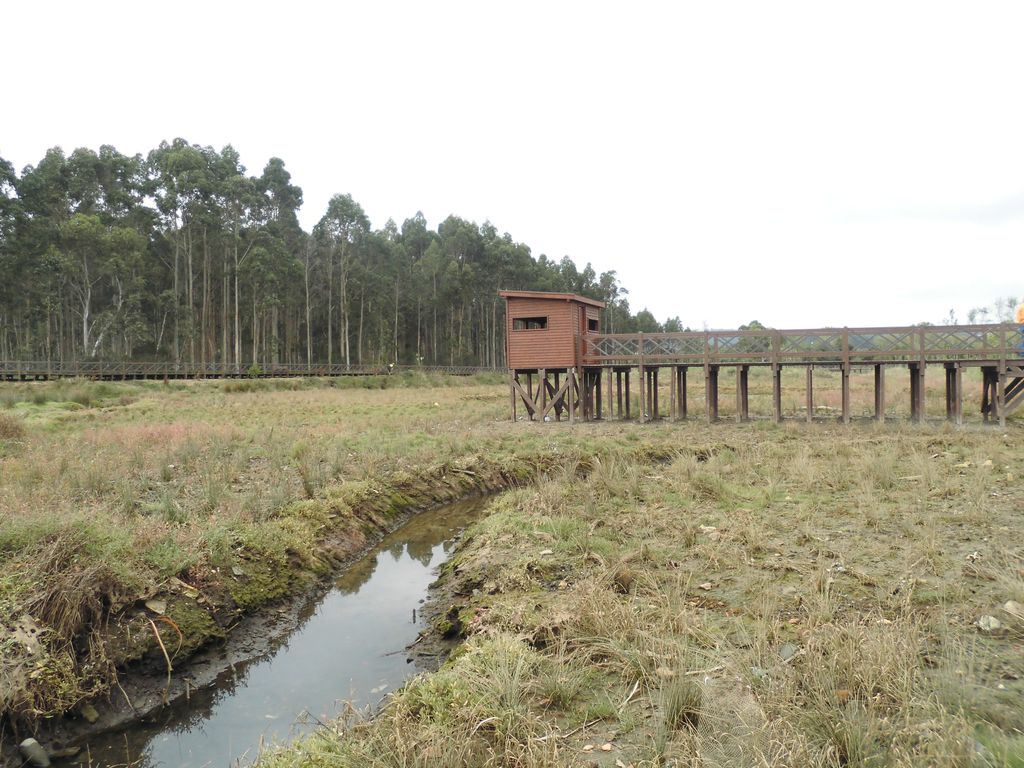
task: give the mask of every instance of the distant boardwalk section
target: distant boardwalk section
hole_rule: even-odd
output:
[[[87,360],[83,361],[0,361],[0,380],[23,381],[78,377],[100,380],[117,380],[235,378],[332,377],[388,375],[409,371],[460,376],[468,376],[485,372],[494,372],[494,369],[468,366],[361,365],[302,363],[272,365],[267,368],[236,371],[233,366],[225,366],[219,363],[177,365],[164,362],[104,361]]]

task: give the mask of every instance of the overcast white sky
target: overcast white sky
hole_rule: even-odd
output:
[[[378,227],[422,210],[432,227],[452,212],[480,223],[487,219],[539,253],[617,271],[635,310],[646,306],[660,319],[677,315],[689,326],[727,328],[754,319],[779,328],[933,322],[1004,296],[1024,296],[1024,3],[774,2],[607,3],[369,2],[362,3],[78,2],[5,3],[0,10],[4,75],[0,113],[0,154],[20,168],[38,162],[47,148],[112,145],[124,153],[144,152],[178,136],[202,145],[234,144],[252,174],[279,155],[305,193],[302,224],[313,226],[333,193],[352,193]]]

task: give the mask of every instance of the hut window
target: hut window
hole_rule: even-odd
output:
[[[588,319],[587,324],[588,331],[593,332],[597,332],[599,323],[597,319]]]
[[[547,317],[526,317],[522,318],[513,318],[513,330],[523,330],[546,329],[547,325]]]

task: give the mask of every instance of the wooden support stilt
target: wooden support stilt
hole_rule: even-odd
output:
[[[544,415],[547,410],[547,399],[548,395],[547,386],[547,373],[545,369],[539,369],[538,373],[539,385],[539,397],[538,397],[540,412],[540,418],[542,421],[546,418]]]
[[[717,365],[709,365],[705,367],[705,380],[707,421],[711,423],[718,420],[718,375],[719,369]]]
[[[954,407],[955,397],[955,381],[954,368],[952,364],[947,363],[944,367],[945,381],[945,409],[947,421],[954,421],[955,405]]]
[[[627,419],[631,418],[631,395],[630,388],[631,368],[625,368],[625,414]]]
[[[510,371],[509,376],[510,404],[511,419],[513,423],[517,421],[517,406],[516,379],[517,377],[515,371]]]
[[[961,364],[956,364],[954,374],[954,384],[956,395],[954,405],[954,421],[959,426],[963,426],[963,377],[962,379],[963,368]]]
[[[556,421],[561,421],[562,412],[564,408],[564,395],[555,399],[554,412]],[[553,388],[556,393],[561,390],[561,373],[557,371],[553,373],[554,379],[554,383]]]
[[[614,381],[613,383],[614,373],[612,367],[607,367],[607,407],[609,418],[614,417],[614,406],[613,402],[614,392]]]
[[[996,404],[996,411],[1000,428],[1005,428],[1007,411],[1006,405],[1007,371],[1005,365],[1000,366],[997,377]]]
[[[651,369],[651,385],[652,395],[651,400],[652,404],[652,419],[660,419],[659,392],[659,367],[655,367]]]
[[[808,365],[806,371],[806,419],[809,423],[813,421],[814,415],[813,379],[813,365]]]
[[[677,371],[678,380],[679,402],[678,409],[680,418],[685,419],[688,417],[687,372],[687,366],[680,366]]]
[[[595,387],[596,395],[595,418],[600,421],[603,417],[603,394],[602,390],[603,384],[602,369],[598,369],[594,373]]]
[[[532,372],[527,372],[526,377],[526,390],[529,394],[529,398],[531,402],[535,402],[535,394],[533,386],[533,376]],[[530,420],[534,420],[534,409],[528,409],[528,416]]]
[[[982,394],[981,409],[983,422],[987,422],[990,420],[992,399],[991,394],[991,373],[992,369],[989,367],[982,367]]]
[[[617,412],[618,419],[623,419],[623,378],[621,370],[615,370],[616,382]]]
[[[781,389],[782,367],[778,363],[774,363],[771,368],[772,380],[772,416],[773,422],[777,424],[781,422],[783,418],[782,411],[782,397]]]
[[[640,389],[640,415],[639,417],[640,423],[645,423],[647,419],[647,410],[648,406],[647,401],[647,372],[645,367],[641,364],[639,367]]]
[[[926,404],[925,393],[925,366],[922,362],[909,363],[909,367],[911,378],[911,421],[918,422],[925,420],[925,408]]]
[[[748,378],[749,372],[749,366],[737,366],[736,372],[737,378],[736,388],[737,410],[737,420],[741,422],[749,420]]]
[[[884,422],[885,418],[886,399],[885,386],[885,366],[877,363],[874,367],[874,419],[879,422]]]
[[[850,396],[850,366],[845,364],[841,366],[841,395],[842,423],[849,424],[851,419]]]
[[[574,368],[569,368],[566,373],[567,379],[568,415],[570,424],[574,423],[576,419],[577,390],[576,371]]]

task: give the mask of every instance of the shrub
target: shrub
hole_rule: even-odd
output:
[[[16,440],[21,438],[25,435],[25,430],[21,419],[15,416],[5,413],[0,412],[0,440]]]

